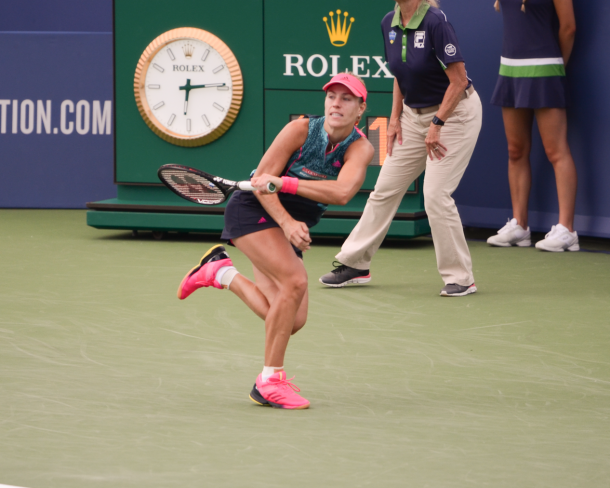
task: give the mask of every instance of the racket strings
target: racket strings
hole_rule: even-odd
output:
[[[202,176],[194,174],[188,174],[183,171],[169,169],[162,171],[163,179],[177,192],[189,198],[198,199],[204,199],[212,202],[216,201],[219,203],[225,200],[225,195],[215,184],[208,179]]]

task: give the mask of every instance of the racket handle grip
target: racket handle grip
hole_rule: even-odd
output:
[[[237,185],[240,190],[247,191],[254,191],[255,189],[250,182],[251,181],[239,181]]]
[[[238,183],[238,187],[240,190],[249,191],[254,191],[256,190],[249,181],[242,181]],[[269,182],[267,185],[267,190],[271,193],[275,193],[277,192],[277,188],[273,183]]]

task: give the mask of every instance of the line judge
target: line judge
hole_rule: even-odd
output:
[[[367,283],[371,278],[369,270],[372,259],[384,238],[401,201],[409,186],[425,170],[424,188],[425,208],[429,219],[436,253],[438,270],[445,284],[441,291],[441,296],[460,297],[476,292],[470,254],[456,206],[452,197],[467,167],[475,147],[482,123],[482,108],[480,100],[467,74],[455,31],[435,0],[396,0],[395,9],[384,17],[381,23],[386,60],[394,76],[393,103],[389,126],[387,156],[374,189],[369,198],[361,218],[336,257],[339,263],[334,270],[320,278],[320,282],[330,287],[342,287],[349,283]]]

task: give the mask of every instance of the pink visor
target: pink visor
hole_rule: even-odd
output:
[[[330,86],[334,84],[340,84],[346,86],[351,92],[354,96],[361,97],[365,102],[367,97],[367,91],[363,83],[359,81],[356,77],[347,73],[340,73],[332,78],[328,83],[323,86],[323,90],[327,91]]]

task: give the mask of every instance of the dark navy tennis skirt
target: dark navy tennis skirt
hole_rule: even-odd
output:
[[[500,75],[490,102],[494,105],[505,107],[538,109],[539,108],[566,108],[568,105],[567,88],[566,76],[522,78],[508,77]]]
[[[252,192],[235,191],[226,207],[224,216],[225,224],[221,237],[226,240],[232,245],[231,240],[248,234],[279,226],[265,210]],[[325,209],[316,202],[297,195],[280,193],[279,197],[282,204],[287,211],[295,220],[303,222],[310,228],[318,223]],[[298,256],[302,258],[302,252],[297,248],[293,246]]]

